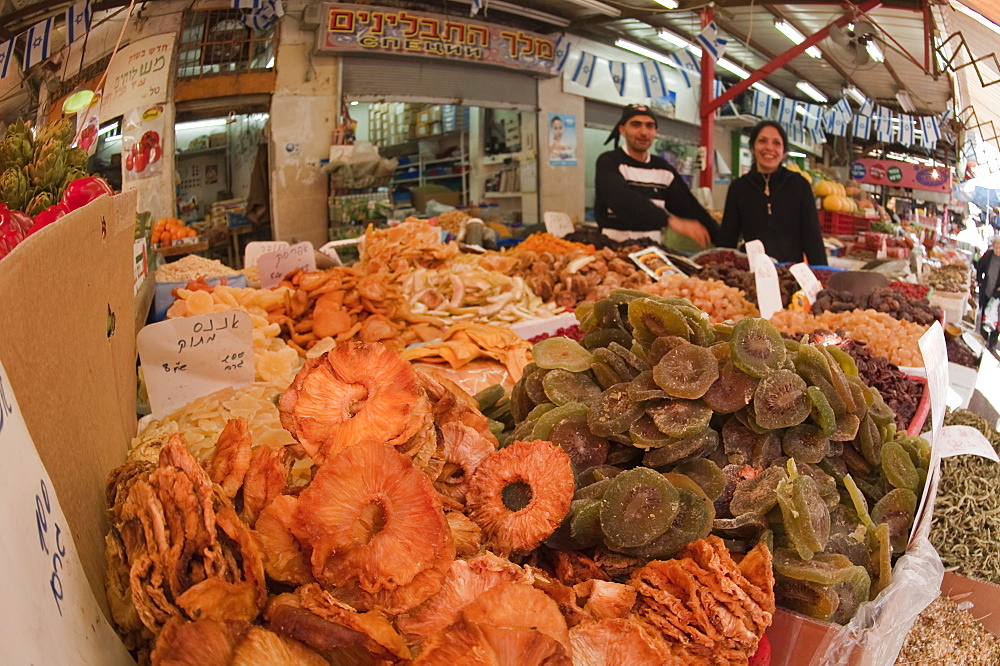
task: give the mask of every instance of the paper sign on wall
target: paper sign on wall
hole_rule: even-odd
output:
[[[257,261],[261,287],[268,288],[278,285],[287,274],[299,269],[307,272],[316,270],[316,260],[312,242],[306,241],[282,249],[262,254]]]
[[[822,289],[822,285],[805,262],[791,265],[789,269],[791,273],[795,278],[802,289],[805,297],[809,300],[810,304],[815,303],[818,294]]]
[[[762,318],[769,319],[775,313],[783,309],[777,272],[773,263],[766,254],[762,242],[758,240],[751,240],[744,245],[748,257],[750,268],[754,274],[757,293],[758,307]]]
[[[3,661],[12,664],[101,664],[123,665],[134,663],[101,611],[84,574],[70,529],[51,482],[27,429],[5,370],[0,363],[0,447],[4,462],[0,469],[0,496],[5,510],[0,513],[0,555],[7,571],[0,579],[0,591],[5,601],[0,610],[0,643],[6,656]]]
[[[253,327],[249,313],[235,310],[189,317],[172,319],[143,327],[137,337],[137,346],[153,414],[159,416],[169,414],[197,398],[230,387],[249,386],[254,380],[254,363],[252,345]]]
[[[256,266],[258,260],[262,255],[289,247],[288,241],[253,241],[246,244],[243,267]]]

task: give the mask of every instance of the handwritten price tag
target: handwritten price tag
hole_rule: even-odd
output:
[[[191,317],[173,319],[143,327],[137,337],[137,345],[153,415],[160,416],[169,414],[197,398],[225,388],[251,385],[254,378],[254,369],[252,343],[252,322],[248,313],[240,311],[228,311]]]
[[[306,241],[280,250],[263,254],[258,258],[257,263],[262,288],[268,288],[278,285],[287,274],[299,269],[306,271],[316,271],[316,262],[313,246],[311,242]]]
[[[755,274],[755,281],[757,293],[758,305],[762,318],[769,319],[775,313],[783,309],[781,300],[778,276],[774,264],[766,254],[762,243],[758,239],[746,243],[745,248],[747,253],[751,271]]]
[[[811,304],[815,302],[818,294],[822,289],[822,285],[805,262],[792,265],[789,269],[802,289],[804,294]]]
[[[995,461],[1000,463],[1000,458],[989,441],[978,429],[968,426],[951,425],[943,427],[935,445],[939,452],[940,458],[945,458],[960,455],[975,455]]]
[[[284,249],[289,247],[289,243],[285,241],[252,241],[247,244],[245,250],[243,266],[247,267],[256,265],[258,260],[262,255]]]
[[[0,514],[0,555],[9,573],[0,578],[0,593],[7,602],[0,607],[0,641],[3,645],[4,664],[134,664],[100,610],[81,567],[72,534],[50,480],[24,422],[5,370],[0,363],[0,447],[5,461],[0,468],[0,498],[5,509]]]
[[[946,409],[949,384],[947,353],[943,329],[939,322],[935,322],[917,342],[920,349],[927,375],[927,383],[931,404],[931,424],[935,440],[942,426]]]

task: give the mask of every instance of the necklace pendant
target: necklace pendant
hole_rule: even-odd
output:
[[[772,206],[771,202],[768,202],[767,205],[768,215],[771,215],[772,213]]]

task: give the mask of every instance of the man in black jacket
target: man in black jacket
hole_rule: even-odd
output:
[[[602,154],[597,160],[595,183],[595,217],[603,233],[616,241],[646,236],[659,242],[664,226],[691,238],[703,248],[716,237],[720,227],[695,198],[676,170],[663,159],[649,153],[657,131],[657,122],[648,106],[632,104],[625,107],[620,120],[606,143],[614,140],[616,149]],[[624,137],[626,146],[618,148],[618,137]]]

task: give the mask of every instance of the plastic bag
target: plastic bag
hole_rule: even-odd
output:
[[[850,623],[840,628],[825,646],[820,646],[813,661],[813,666],[837,666],[848,663],[860,666],[893,666],[907,634],[917,617],[940,593],[944,570],[939,555],[926,537],[916,538],[903,556],[899,558],[893,570],[892,583],[873,600],[862,604]]]

